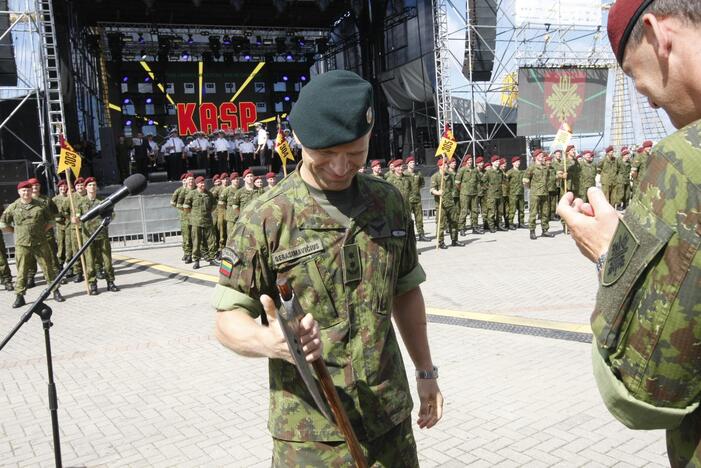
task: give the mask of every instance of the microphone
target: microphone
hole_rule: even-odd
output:
[[[80,217],[80,222],[88,221],[98,216],[104,216],[113,210],[113,206],[124,198],[130,195],[136,195],[142,192],[147,187],[147,180],[143,174],[137,173],[124,180],[124,185],[99,204]]]

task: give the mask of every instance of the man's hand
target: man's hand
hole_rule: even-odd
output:
[[[437,383],[437,379],[417,379],[417,390],[420,400],[420,406],[417,423],[420,428],[431,428],[441,419],[443,408],[443,398]]]
[[[286,341],[279,322],[276,317],[277,312],[273,299],[266,295],[262,295],[260,300],[265,312],[268,317],[269,327],[268,326],[269,333],[266,341],[267,355],[271,358],[283,359],[293,364],[295,364]],[[321,357],[322,351],[322,346],[319,327],[312,315],[308,313],[300,320],[298,331],[298,335],[302,350],[305,353],[307,362],[311,362]]]
[[[580,199],[575,199],[573,194],[569,192],[564,195],[558,204],[557,213],[567,225],[577,246],[585,257],[594,262],[608,249],[619,222],[619,215],[615,210],[606,200],[602,191],[592,186],[587,192],[589,203],[585,203]]]

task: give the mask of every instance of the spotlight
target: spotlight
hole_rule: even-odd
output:
[[[282,77],[283,81],[288,81],[288,77],[287,75],[283,75]]]
[[[126,126],[131,126],[132,124],[132,120],[127,120],[125,123]]]
[[[247,54],[245,56],[244,54],[244,59],[245,61],[249,61],[251,60],[251,56]]]
[[[301,75],[300,77],[300,81],[304,81],[303,82],[307,80],[306,76],[305,75]]]
[[[148,76],[144,78],[144,82],[148,82],[152,79]]]
[[[145,60],[147,57],[147,55],[146,50],[141,49],[140,54],[141,60]]]
[[[147,103],[145,104],[151,104],[153,101],[151,97],[148,97],[145,102]]]
[[[154,123],[154,121],[150,119],[148,121],[148,125],[153,125]]]
[[[184,51],[181,55],[181,59],[186,60],[188,60],[190,58],[190,54],[186,51]]]
[[[259,35],[257,35],[256,38],[256,45],[259,45],[259,47],[262,43],[262,37]]]
[[[192,34],[188,34],[188,38],[186,42],[191,45],[192,44],[194,43],[194,38],[193,40]]]
[[[122,82],[126,82],[124,83],[128,82],[128,76],[123,76],[122,81]]]
[[[224,35],[222,40],[223,44],[228,46],[232,44],[232,43],[231,39],[229,35]]]
[[[130,103],[130,99],[128,98],[124,98],[123,100],[123,104],[128,104]]]
[[[287,61],[292,61],[294,58],[292,54],[288,53],[285,58],[286,58]]]
[[[285,96],[284,99],[284,101],[289,102],[290,100],[290,96]]]

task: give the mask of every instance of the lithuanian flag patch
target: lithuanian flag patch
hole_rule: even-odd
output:
[[[222,259],[221,263],[220,264],[219,273],[224,276],[228,278],[231,277],[233,267],[233,263],[231,262],[227,259]]]

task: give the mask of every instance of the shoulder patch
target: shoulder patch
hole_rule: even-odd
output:
[[[406,235],[406,231],[404,230],[392,230],[391,234],[393,238],[394,237],[405,237]]]
[[[604,272],[602,278],[602,283],[605,287],[614,284],[623,274],[640,244],[638,240],[628,227],[623,219],[622,218],[611,242],[609,250],[604,267]]]
[[[315,241],[303,243],[291,249],[279,251],[275,252],[272,256],[273,263],[276,265],[312,254],[318,252],[323,251],[323,245],[320,239]]]

